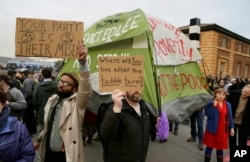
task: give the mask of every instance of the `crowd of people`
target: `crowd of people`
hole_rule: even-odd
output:
[[[88,51],[83,43],[79,48],[78,52],[79,56],[79,75],[72,72],[64,72],[56,82],[52,77],[52,69],[46,67],[42,71],[42,81],[39,82],[35,80],[33,71],[28,71],[24,69],[20,69],[16,71],[9,71],[5,74],[0,74],[0,161],[34,161],[35,155],[35,151],[39,151],[39,156],[42,162],[52,162],[56,161],[65,162],[74,161],[72,162],[84,161],[84,148],[87,144],[91,145],[93,136],[96,131],[96,116],[87,108],[87,104],[92,94],[92,90],[89,77],[90,75],[86,60]],[[190,117],[190,136],[186,142],[194,142],[198,140],[198,149],[203,150],[205,144],[204,158],[205,162],[209,162],[211,158],[212,150],[216,148],[217,161],[222,162],[223,158],[223,150],[229,147],[246,146],[250,131],[249,127],[250,123],[249,112],[250,100],[248,100],[250,95],[250,85],[244,81],[239,79],[233,79],[226,84],[227,80],[219,78],[216,84],[210,84],[210,91],[215,97],[199,110],[196,110]],[[103,146],[103,160],[106,162],[116,162],[124,161],[145,162],[146,160],[150,138],[154,142],[156,133],[152,127],[155,127],[160,120],[150,114],[146,103],[141,99],[142,91],[123,91],[118,89],[113,91],[111,97],[113,102],[108,109],[99,128]],[[179,123],[175,121],[169,121],[169,132],[173,131],[174,135],[178,135]],[[206,114],[207,120],[203,121]],[[205,121],[206,127],[202,128]]]
[[[250,95],[250,85],[246,79],[237,78],[233,78],[229,79],[227,78],[214,80],[210,78],[208,79],[209,86],[209,91],[214,97],[212,101],[210,101],[203,107],[199,110],[195,111],[190,117],[191,137],[187,139],[187,142],[193,142],[197,140],[197,137],[199,142],[198,149],[203,150],[204,145],[206,146],[204,156],[205,162],[209,162],[211,159],[212,150],[216,149],[217,162],[223,162],[223,149],[229,149],[235,150],[237,146],[243,148],[247,147],[247,140],[249,139],[250,131],[250,121],[249,117],[250,113],[249,107],[250,101],[249,99]],[[205,128],[203,128],[203,124],[206,124]],[[206,121],[204,120],[204,116],[206,116]]]

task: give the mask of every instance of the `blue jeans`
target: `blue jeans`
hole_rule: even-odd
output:
[[[178,131],[178,129],[179,123],[177,122],[172,123],[174,122],[169,122],[169,129],[171,132],[173,128],[173,124],[174,124],[174,130],[174,131]]]
[[[196,110],[190,117],[190,121],[191,125],[190,123],[191,131],[191,136],[196,139],[196,136],[198,136],[199,143],[202,143],[203,137],[203,108],[200,110]],[[196,123],[197,121],[198,133],[197,133],[196,129],[197,131],[196,127]]]

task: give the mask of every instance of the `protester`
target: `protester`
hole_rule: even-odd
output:
[[[238,78],[234,78],[230,81],[232,82],[231,86],[228,87],[228,93],[232,93],[231,92],[236,90],[240,90],[243,88],[240,88],[239,79]]]
[[[174,135],[178,135],[179,122],[169,122],[169,130],[171,132],[173,131]],[[174,130],[174,131],[173,131]]]
[[[9,116],[10,112],[10,108],[5,104],[8,103],[6,94],[4,91],[0,90],[0,161],[3,162],[18,162],[16,161],[23,162],[33,162],[33,161],[35,157],[35,152],[32,144],[32,140],[25,126],[26,125],[23,125],[21,121],[18,121],[16,117],[13,117]]]
[[[225,87],[225,83],[224,79],[219,79],[217,83],[217,84],[214,89],[216,90],[216,89],[220,88],[224,88]]]
[[[228,149],[228,133],[232,136],[234,136],[234,129],[233,119],[231,111],[231,104],[225,100],[226,96],[226,92],[223,88],[219,88],[215,90],[215,99],[212,101],[208,102],[208,103],[205,108],[205,114],[207,117],[207,121],[206,128],[203,140],[203,143],[207,146],[205,150],[205,162],[209,162],[211,158],[212,150],[216,148],[217,162],[223,162],[223,149]]]
[[[203,130],[204,132],[203,127],[203,108],[199,109],[201,110],[196,110],[190,117],[190,123],[191,133],[191,137],[187,139],[187,142],[194,142],[198,139],[195,138],[199,137],[198,138],[199,145],[198,146],[199,150],[203,150],[204,148],[202,141],[203,141]],[[198,127],[198,132],[197,134],[197,129],[196,127]],[[197,126],[196,125],[197,123]]]
[[[24,93],[25,99],[27,103],[27,108],[24,110],[23,115],[23,121],[27,127],[28,130],[31,135],[37,133],[36,122],[34,111],[33,100],[33,94],[36,83],[34,79],[34,72],[32,71],[26,71],[28,72],[24,73],[24,78],[25,78],[23,82]]]
[[[9,75],[10,81],[13,87],[15,87],[20,90],[22,86],[21,82],[20,81],[16,79],[16,71],[11,69],[9,70],[8,70],[7,74]]]
[[[250,84],[246,84],[243,88],[242,90],[232,91],[229,95],[227,99],[227,101],[231,103],[232,107],[232,113],[234,120],[234,129],[236,136],[230,137],[229,140],[230,148],[234,148],[238,145],[237,144],[242,147],[247,146],[247,138],[250,134],[250,98],[249,100],[250,94]]]
[[[86,145],[86,143],[91,145],[92,143],[92,139],[96,131],[96,125],[97,115],[90,111],[88,107],[85,112],[84,120],[83,125],[82,132],[83,144]]]
[[[52,74],[52,69],[50,68],[46,68],[42,69],[42,75],[44,79],[43,82],[37,84],[34,91],[33,96],[33,106],[35,110],[36,114],[36,119],[38,126],[38,130],[39,132],[43,129],[44,125],[44,108],[47,102],[49,97],[50,97],[57,92],[57,81],[53,81],[51,78]]]
[[[112,94],[112,98],[114,102],[114,105],[110,107],[107,111],[101,124],[100,133],[103,142],[104,152],[103,154],[104,158],[104,162],[118,161],[122,161],[145,162],[147,153],[151,129],[151,123],[149,114],[145,102],[141,98],[141,91],[128,91],[114,90]]]
[[[41,156],[41,162],[84,162],[84,154],[83,147],[82,134],[81,130],[83,121],[84,114],[87,106],[88,101],[91,97],[92,91],[89,78],[90,74],[88,68],[86,64],[87,48],[83,45],[81,45],[78,50],[80,67],[80,80],[76,73],[70,72],[63,73],[58,83],[57,90],[57,94],[50,97],[45,107],[44,122],[44,128],[37,139],[34,143],[34,148],[37,149],[41,146],[40,150]]]
[[[16,74],[16,78],[21,84],[21,88],[20,89],[23,94],[25,94],[25,88],[23,87],[23,83],[28,74],[29,70],[26,68],[20,68],[22,69],[18,69]]]
[[[24,97],[24,96],[21,91],[14,87],[12,87],[12,85],[7,74],[0,74],[0,88],[6,93],[8,102],[6,103],[9,108],[10,106],[10,110],[11,108],[10,116],[14,116],[18,118],[21,122],[22,119],[23,111],[26,109],[27,105],[26,101]]]

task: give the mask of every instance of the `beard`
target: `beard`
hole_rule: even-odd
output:
[[[57,95],[62,99],[69,97],[74,93],[72,90],[68,91],[58,91],[57,89]]]
[[[141,99],[141,94],[140,93],[136,91],[136,92],[131,95],[130,96],[127,92],[126,96],[128,99],[134,102],[139,102]]]

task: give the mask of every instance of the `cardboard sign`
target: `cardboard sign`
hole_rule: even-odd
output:
[[[117,56],[111,57],[113,56],[109,57],[99,57],[98,59],[99,71],[99,88],[101,92],[110,92],[114,90],[115,89],[119,89],[125,91],[143,90],[144,84],[144,57],[142,56]]]
[[[51,20],[39,19],[17,18],[16,21],[16,48],[15,55],[23,57],[39,57],[62,58],[77,58],[78,56],[77,52],[79,44],[83,41],[83,22],[69,21],[63,21]]]

